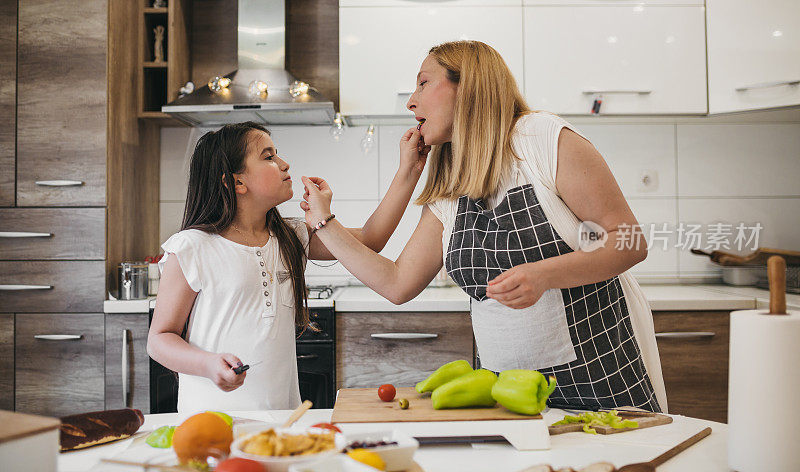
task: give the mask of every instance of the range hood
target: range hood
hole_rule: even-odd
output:
[[[288,92],[295,78],[285,70],[285,0],[238,0],[238,70],[224,75],[232,81],[227,88],[215,93],[206,85],[162,107],[162,111],[187,124],[198,127],[211,127],[251,120],[270,125],[331,125],[335,113],[333,103],[309,86],[307,93],[294,97]],[[267,94],[254,95],[250,93],[250,84],[255,80],[267,83]]]

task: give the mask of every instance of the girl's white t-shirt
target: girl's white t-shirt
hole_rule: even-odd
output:
[[[235,354],[245,364],[261,363],[249,369],[244,384],[231,392],[223,392],[208,378],[179,373],[178,412],[190,412],[205,410],[254,410],[295,409],[300,403],[295,344],[295,314],[293,289],[288,267],[282,260],[277,238],[272,236],[263,247],[250,247],[236,243],[219,235],[192,229],[178,232],[161,245],[166,254],[159,264],[161,270],[169,258],[175,256],[189,285],[197,294],[188,322],[187,343],[208,352]],[[304,248],[308,246],[308,234],[304,220],[287,218],[286,222],[295,230]]]

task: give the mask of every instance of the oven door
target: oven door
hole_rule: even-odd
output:
[[[335,398],[335,379],[334,352],[333,343],[299,343],[296,345],[299,385],[300,393],[302,400],[310,400],[313,404],[313,408],[333,409]]]

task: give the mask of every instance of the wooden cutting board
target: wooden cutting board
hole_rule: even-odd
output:
[[[429,393],[419,394],[413,387],[402,387],[397,389],[397,394],[393,402],[383,402],[378,397],[376,388],[343,389],[339,390],[330,422],[340,423],[418,422],[459,421],[502,420],[521,420],[542,419],[541,415],[531,416],[514,413],[498,405],[491,408],[469,408],[438,410],[433,409]],[[409,409],[401,410],[397,401],[402,398],[409,400]]]
[[[672,423],[673,419],[668,416],[660,414],[647,412],[629,412],[618,410],[618,417],[637,421],[638,425],[636,428],[615,429],[609,426],[592,426],[598,434],[613,434]],[[548,428],[550,435],[554,435],[572,432],[583,432],[583,423],[573,423],[573,424],[550,426]]]

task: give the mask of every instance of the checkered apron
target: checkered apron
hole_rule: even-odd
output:
[[[561,290],[570,336],[578,359],[571,362],[538,370],[546,376],[555,375],[558,386],[549,399],[553,404],[607,408],[634,406],[653,411],[660,410],[635,339],[621,285],[617,276],[602,282]],[[486,300],[487,282],[516,265],[538,261],[572,252],[548,221],[530,184],[510,189],[495,209],[487,210],[484,199],[473,200],[465,196],[459,197],[457,213],[445,260],[446,270],[455,282],[472,298],[479,301]]]

